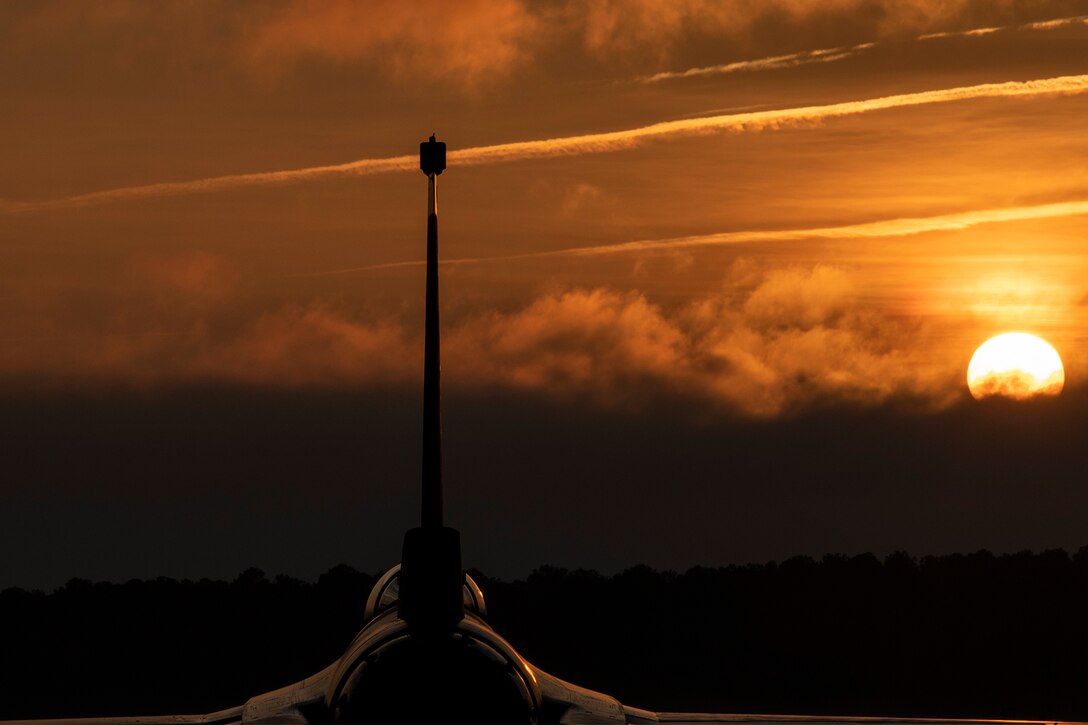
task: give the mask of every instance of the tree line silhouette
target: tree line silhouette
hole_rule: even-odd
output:
[[[796,557],[783,562],[659,572],[641,565],[608,577],[594,571],[541,567],[523,580],[501,581],[472,570],[488,601],[490,623],[532,663],[553,674],[645,709],[774,713],[1088,720],[1088,550],[1085,546],[1072,555],[1060,549],[995,556],[988,552],[913,558],[909,555]],[[365,599],[376,577],[341,565],[311,583],[249,569],[232,581],[158,579],[114,584],[74,579],[52,593],[8,589],[0,593],[0,718],[206,712],[243,703],[250,696],[294,682],[333,662],[361,626]]]

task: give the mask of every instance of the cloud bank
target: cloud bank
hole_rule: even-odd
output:
[[[586,400],[607,408],[632,408],[675,399],[698,401],[703,409],[766,418],[822,402],[876,404],[895,398],[913,398],[937,405],[949,398],[948,380],[929,366],[913,365],[910,338],[898,324],[863,309],[853,280],[845,270],[826,265],[772,269],[755,273],[743,264],[731,271],[720,291],[694,299],[677,308],[664,308],[641,293],[600,287],[571,289],[542,294],[515,311],[476,313],[447,324],[443,334],[443,362],[447,385],[467,388],[520,390],[550,398]],[[331,388],[415,385],[421,376],[422,345],[419,327],[396,318],[363,320],[336,307],[292,304],[225,329],[206,316],[173,335],[96,335],[85,328],[65,330],[54,320],[52,337],[7,345],[0,359],[0,375],[11,379],[81,381],[146,387],[200,381],[283,388]],[[181,278],[178,290],[187,289],[190,279]]]
[[[892,343],[895,325],[858,310],[855,286],[843,270],[828,266],[772,270],[739,304],[731,294],[708,296],[670,313],[637,293],[622,293],[605,289],[577,290],[541,297],[520,312],[477,319],[457,329],[447,350],[448,370],[470,369],[477,383],[496,383],[555,396],[575,396],[609,406],[636,406],[662,394],[701,400],[711,409],[722,409],[759,417],[772,416],[824,401],[876,404],[894,397],[924,397],[934,403],[946,400],[948,391],[937,377],[927,377],[911,361],[910,353]]]

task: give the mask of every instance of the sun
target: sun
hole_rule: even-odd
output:
[[[1065,375],[1061,360],[1055,349],[1044,340],[1026,333],[1014,332],[999,335],[988,340],[976,350],[970,362],[967,373],[968,388],[973,397],[977,399],[993,395],[1022,399],[1040,395],[1058,395],[1064,387]]]

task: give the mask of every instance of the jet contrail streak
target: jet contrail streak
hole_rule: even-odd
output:
[[[843,59],[852,55],[859,51],[874,47],[875,43],[870,42],[853,46],[819,49],[757,59],[727,63],[713,66],[692,68],[684,71],[662,72],[639,78],[638,82],[653,83],[668,80],[743,72],[769,70],[788,68],[815,63],[831,62]]]
[[[652,240],[644,240],[608,245],[569,248],[549,251],[490,257],[458,258],[443,260],[442,264],[455,265],[565,257],[586,257],[652,251],[670,250],[764,242],[799,241],[815,239],[852,239],[898,237],[940,231],[962,230],[982,224],[1022,221],[1083,215],[1088,214],[1088,199],[1040,205],[979,210],[927,217],[901,218],[849,225],[783,230],[727,232]],[[421,266],[426,262],[419,260],[387,263],[343,269],[297,276],[327,276],[395,268]]]
[[[523,159],[605,152],[631,148],[647,140],[664,137],[704,135],[722,131],[736,133],[776,129],[786,126],[818,122],[827,119],[889,109],[973,99],[1083,93],[1088,90],[1088,74],[1018,82],[995,83],[895,95],[878,98],[824,105],[751,112],[668,121],[626,130],[472,148],[450,152],[450,158],[465,164],[480,164]]]
[[[1048,30],[1060,27],[1071,25],[1078,23],[1088,25],[1088,16],[1076,16],[1074,17],[1062,18],[1053,20],[1030,23],[1022,27],[1026,29],[1039,30]]]
[[[814,63],[828,63],[853,57],[859,52],[880,45],[876,40],[854,46],[843,46],[839,48],[822,48],[815,50],[805,50],[778,56],[695,67],[686,71],[666,71],[636,78],[635,83],[657,83],[661,81],[672,81],[677,78],[690,78],[708,75],[722,75],[758,71],[770,71]],[[1006,30],[1049,30],[1079,23],[1088,25],[1088,15],[1077,15],[1072,17],[1059,17],[1053,20],[1002,27],[978,27],[967,30],[952,30],[948,32],[920,35],[914,40],[933,40],[939,38],[955,38],[988,35]]]
[[[957,31],[939,32],[921,35],[916,38],[916,40],[923,40],[940,39],[952,37],[961,37],[980,36],[992,34],[1007,29],[1002,27],[985,27],[962,31]],[[1030,25],[1022,27],[1028,28],[1035,27]],[[1046,29],[1041,26],[1034,29]],[[1047,27],[1058,27],[1057,25]]]
[[[738,61],[710,66],[693,68],[681,71],[667,71],[637,78],[635,82],[652,83],[677,79],[744,72],[773,70],[817,63],[833,62],[851,57],[862,51],[876,47],[882,43],[874,41],[856,45],[796,52],[790,54]],[[986,27],[957,31],[936,32],[918,36],[913,40],[922,41],[959,37],[983,36],[1007,30],[1032,30],[1037,31],[1050,30],[1079,23],[1088,25],[1088,16],[1074,16],[1024,24],[1019,26]]]
[[[537,254],[537,256],[593,256],[629,252],[725,245],[761,241],[796,241],[810,239],[850,239],[906,236],[930,232],[961,230],[982,224],[1031,220],[1088,214],[1088,201],[1074,201],[1033,206],[980,210],[928,217],[902,218],[843,226],[759,232],[731,232],[683,237],[664,240],[648,240],[593,247],[582,247]]]
[[[599,153],[629,149],[650,140],[679,136],[707,135],[718,132],[745,133],[820,122],[827,119],[890,109],[983,98],[1000,98],[1083,93],[1088,90],[1088,75],[1073,75],[1036,80],[1004,82],[926,91],[830,104],[673,120],[625,130],[467,148],[448,152],[450,164],[475,165],[541,158]],[[172,182],[112,189],[45,201],[0,201],[0,212],[30,211],[85,206],[114,201],[202,193],[254,186],[293,183],[339,176],[376,174],[417,168],[415,155],[359,160],[342,164],[290,170],[222,176],[184,182]]]
[[[401,156],[381,159],[365,159],[336,165],[320,166],[289,170],[229,175],[182,182],[168,182],[137,186],[117,188],[49,200],[28,202],[7,200],[0,200],[0,212],[31,211],[88,206],[111,202],[206,193],[248,187],[296,183],[333,176],[356,174],[363,175],[414,169],[419,161],[415,156]]]

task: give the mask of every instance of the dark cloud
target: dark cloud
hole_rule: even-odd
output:
[[[1029,404],[965,399],[941,412],[836,405],[761,423],[712,415],[699,401],[662,400],[643,416],[531,394],[451,388],[444,395],[449,522],[463,530],[467,563],[499,577],[522,575],[541,563],[612,570],[642,562],[665,569],[764,560],[802,554],[908,551],[919,554],[988,548],[997,551],[1084,544],[1088,489],[1079,484],[1088,401],[1080,390]],[[5,485],[0,493],[0,543],[6,551],[0,585],[55,586],[73,576],[122,580],[137,576],[231,577],[249,565],[311,579],[341,561],[371,572],[397,559],[401,534],[416,521],[421,399],[415,387],[366,392],[287,391],[199,386],[152,392],[120,391],[4,394],[0,414]]]

